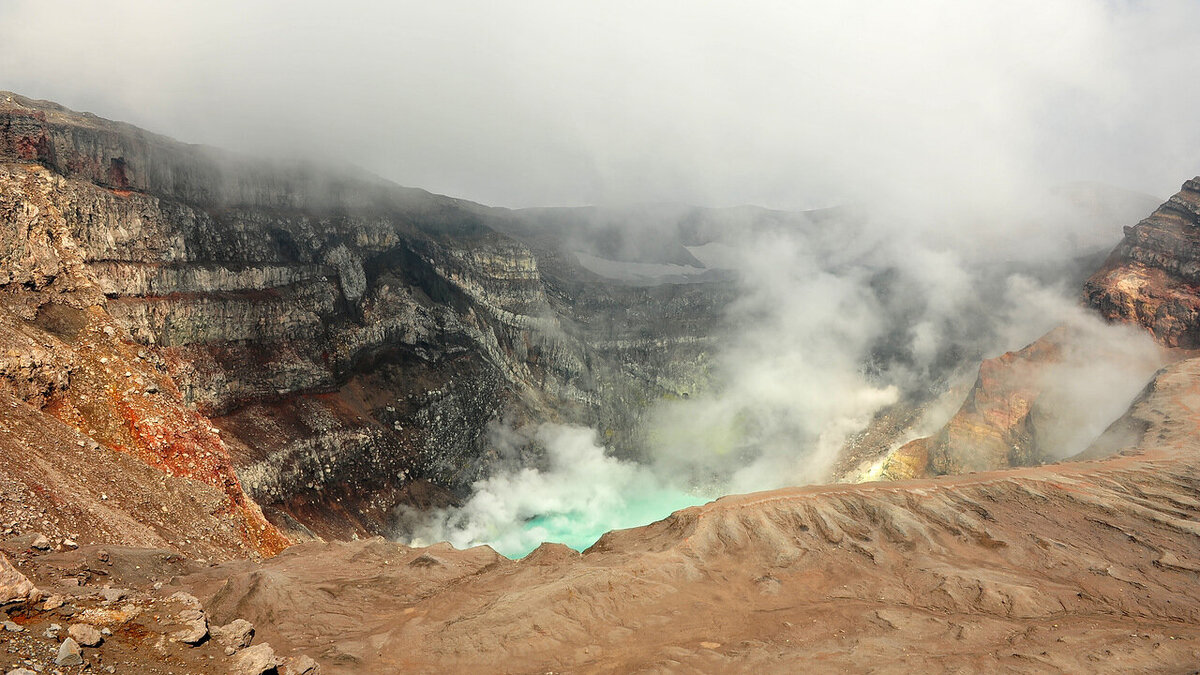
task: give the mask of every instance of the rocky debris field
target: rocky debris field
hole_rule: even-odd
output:
[[[45,537],[28,535],[0,541],[4,556],[0,568],[0,672],[169,674],[198,673],[313,675],[321,670],[314,660],[302,654],[278,653],[269,643],[256,639],[254,626],[242,618],[220,623],[207,613],[198,599],[178,587],[178,578],[206,566],[165,550],[87,546],[65,551],[53,551],[41,546]]]

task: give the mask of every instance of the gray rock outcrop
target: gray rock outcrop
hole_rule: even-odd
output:
[[[198,599],[189,594],[180,592],[172,595],[170,600],[180,604],[184,607],[176,616],[176,622],[184,627],[171,636],[177,641],[192,645],[201,644],[209,635],[209,628],[206,616]]]

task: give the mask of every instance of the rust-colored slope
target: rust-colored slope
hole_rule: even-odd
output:
[[[264,518],[258,506],[246,495],[234,471],[230,453],[211,421],[183,403],[182,395],[156,355],[137,344],[108,311],[108,303],[80,258],[80,245],[71,232],[64,212],[74,205],[61,194],[62,179],[38,166],[0,166],[0,277],[0,348],[0,394],[9,394],[40,411],[40,420],[20,418],[22,427],[0,441],[0,461],[14,468],[5,475],[19,491],[36,491],[55,481],[32,469],[34,458],[52,465],[66,481],[59,492],[47,492],[45,522],[70,520],[72,512],[87,511],[93,502],[78,497],[89,492],[78,477],[89,475],[89,468],[74,463],[85,460],[65,452],[56,458],[54,447],[39,442],[38,432],[64,426],[79,434],[86,447],[101,446],[135,458],[168,476],[183,476],[213,488],[225,497],[212,524],[229,529],[242,543],[224,549],[224,555],[275,554],[290,542]],[[160,494],[160,480],[134,484],[147,476],[143,471],[130,471],[126,488],[150,503],[166,506],[178,495]],[[180,527],[167,529],[179,533],[191,531],[198,515],[184,512],[169,515]],[[206,550],[212,546],[172,541],[181,550]],[[225,547],[228,531],[209,536],[215,547]],[[95,536],[97,543],[128,543],[122,537]],[[87,532],[85,527],[71,527],[68,532]],[[88,461],[109,462],[97,455]],[[28,527],[47,527],[34,521]]]
[[[275,646],[290,645],[319,657],[330,672],[722,672],[1032,670],[1082,672],[1166,670],[1194,663],[1200,654],[1200,454],[1200,360],[1192,359],[1166,368],[1118,426],[1134,443],[1124,454],[1110,459],[916,481],[799,488],[732,497],[685,510],[647,527],[610,533],[582,556],[549,544],[519,563],[501,559],[486,548],[460,552],[444,547],[416,550],[380,541],[296,546],[260,567],[241,562],[214,568],[183,581],[204,596],[218,620],[246,615]]]
[[[70,539],[80,544],[100,543],[171,549],[197,558],[243,556],[252,555],[254,551],[239,534],[244,524],[238,514],[230,512],[225,493],[201,482],[167,473],[96,443],[93,439],[16,398],[0,392],[0,455],[3,459],[0,481],[0,521],[15,534],[40,533],[48,536],[53,546]]]

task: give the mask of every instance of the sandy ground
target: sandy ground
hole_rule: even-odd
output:
[[[1200,660],[1200,362],[1192,359],[1167,368],[1113,432],[1136,437],[1122,454],[1108,459],[918,481],[798,488],[731,497],[681,511],[650,526],[610,533],[584,554],[547,544],[521,561],[509,561],[485,547],[460,552],[443,545],[418,550],[380,540],[300,544],[260,564],[249,560],[202,564],[185,559],[131,564],[144,549],[110,549],[112,565],[96,566],[94,549],[23,555],[15,562],[44,589],[80,584],[75,593],[106,583],[139,589],[154,603],[181,589],[199,596],[212,624],[245,617],[281,655],[310,654],[326,673],[931,672],[1193,672]],[[185,662],[191,672],[227,672],[218,654]],[[131,636],[125,653],[159,658]],[[116,635],[162,635],[161,626],[145,625]],[[21,618],[38,626],[46,620],[35,612]],[[80,567],[110,571],[103,576],[80,572]],[[189,658],[202,650],[175,646]]]

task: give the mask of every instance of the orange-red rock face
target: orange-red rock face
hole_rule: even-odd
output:
[[[935,435],[910,441],[891,453],[885,461],[882,477],[895,480],[1035,465],[1048,459],[1039,445],[1034,421],[1048,372],[1063,359],[1064,341],[1071,339],[1068,329],[1059,328],[1022,349],[981,362],[977,379],[959,410]]]
[[[1107,318],[1145,326],[1163,345],[1190,349],[1200,347],[1200,199],[1200,177],[1186,182],[1180,191],[1157,209],[1151,216],[1125,231],[1125,237],[1102,267],[1085,283],[1084,294],[1087,302]]]
[[[251,552],[270,556],[288,546],[288,540],[270,523],[243,490],[227,448],[209,419],[186,405],[177,386],[155,355],[130,339],[128,331],[109,314],[106,301],[83,262],[80,241],[71,233],[69,201],[59,193],[63,180],[39,165],[0,165],[0,214],[4,214],[6,229],[0,232],[0,255],[5,277],[0,284],[0,394],[12,396],[12,406],[31,405],[41,412],[47,429],[59,421],[77,433],[81,456],[60,451],[38,440],[35,424],[8,411],[8,425],[0,436],[0,451],[8,468],[4,489],[41,495],[46,523],[61,523],[65,535],[77,533],[85,542],[118,543],[123,537],[226,557]],[[98,522],[86,538],[80,512],[96,512],[96,496],[79,477],[95,474],[83,462],[111,462],[99,448],[131,456],[169,476],[183,477],[215,491],[220,506],[165,510],[161,520],[190,520],[177,528],[165,522],[154,536],[122,521],[109,535]],[[147,474],[125,471],[131,482],[124,495],[134,500],[139,489],[145,502],[175,503],[154,492],[161,487],[147,480]],[[189,485],[179,491],[192,497],[191,504],[211,502],[211,494]],[[194,546],[186,541],[200,534],[197,524],[202,522],[210,541]]]
[[[44,112],[7,107],[0,110],[0,158],[9,158],[21,160],[44,161],[52,161],[52,145],[46,129],[46,117]]]
[[[934,436],[915,439],[891,452],[871,475],[891,480],[1038,465],[1067,458],[1085,450],[1126,407],[1157,369],[1169,362],[1188,356],[1185,351],[1164,349],[1136,330],[1105,325],[1087,317],[1078,317],[1073,323],[1056,328],[1026,347],[982,362],[975,382],[961,407]]]
[[[1035,441],[1031,421],[1034,403],[1042,391],[1042,375],[1048,366],[1059,361],[1062,356],[1062,332],[1056,331],[1016,352],[1009,352],[981,364],[977,381],[960,410],[939,433],[932,438],[925,449],[929,470],[935,474],[953,474],[1035,464],[1041,460]]]

